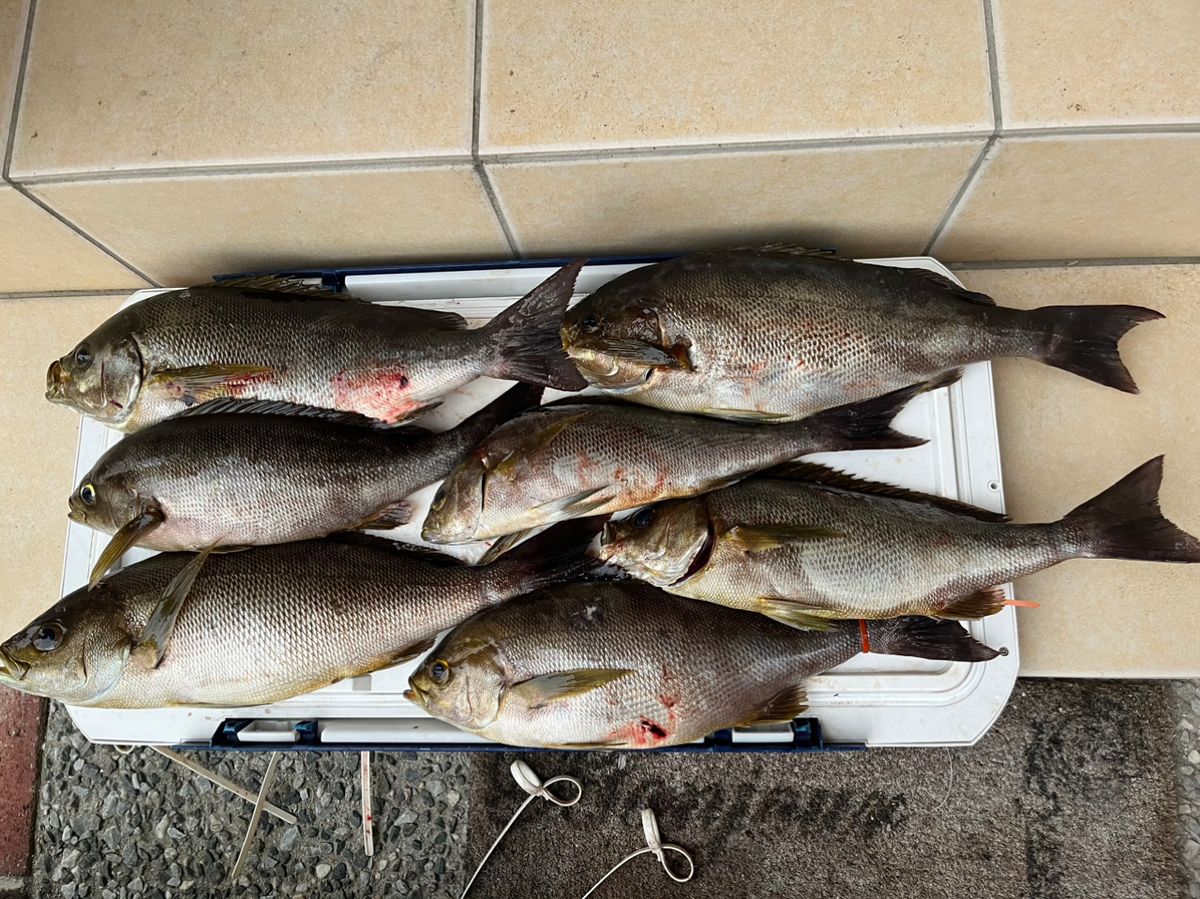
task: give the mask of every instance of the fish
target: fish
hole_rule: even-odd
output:
[[[69,518],[114,536],[95,564],[89,583],[93,587],[133,545],[160,551],[219,550],[319,538],[338,531],[358,529],[384,530],[406,523],[414,511],[404,497],[445,477],[465,454],[511,416],[540,402],[542,387],[518,385],[453,429],[436,435],[418,427],[380,428],[364,416],[270,401],[225,398],[206,402],[127,436],[101,456],[69,497]]]
[[[951,500],[859,479],[818,464],[798,463],[764,477],[751,479],[701,497],[646,506],[627,518],[605,524],[598,555],[604,562],[677,595],[760,613],[799,629],[837,628],[836,619],[875,619],[912,615],[968,620],[992,615],[1007,605],[1037,605],[1025,600],[1009,601],[1000,585],[1072,558],[1121,559],[1184,563],[1200,563],[1200,542],[1164,518],[1157,502],[1163,471],[1162,455],[1144,463],[1116,484],[1054,523],[1014,524],[1005,516]]]
[[[467,566],[437,554],[414,552],[383,538],[357,535],[267,546],[213,557],[200,569],[169,630],[155,629],[167,587],[187,572],[195,556],[187,553],[162,553],[118,571],[90,592],[85,588],[74,591],[0,645],[0,684],[74,705],[108,708],[153,708],[183,706],[240,707],[272,703],[398,663],[428,649],[438,633],[485,608],[550,583],[585,576],[594,563],[584,557],[579,546],[548,531],[546,544],[528,547],[488,567]]]
[[[1163,318],[1156,310],[1130,305],[1049,306],[1030,310],[1000,307],[986,294],[972,291],[933,271],[862,263],[783,244],[762,247],[697,253],[634,269],[599,288],[567,312],[562,329],[563,345],[589,383],[612,396],[666,410],[769,423],[789,422],[829,408],[866,400],[968,364],[1000,357],[1028,357],[1125,392],[1137,393],[1135,382],[1121,361],[1117,341],[1136,324]]]
[[[956,622],[910,617],[868,622],[842,621],[826,632],[799,631],[754,614],[675,597],[644,584],[619,582],[552,587],[475,615],[442,639],[410,677],[407,697],[436,718],[493,741],[527,747],[606,749],[652,749],[692,742],[724,728],[793,720],[806,709],[805,680],[852,658],[865,649],[875,653],[967,662],[988,661],[1002,652],[978,643]]]
[[[665,499],[700,494],[801,455],[832,450],[913,447],[926,441],[899,433],[889,426],[894,415],[917,394],[949,385],[958,375],[957,371],[929,383],[906,388],[865,403],[827,411],[799,422],[766,429],[748,423],[720,422],[698,416],[673,414],[598,398],[569,398],[530,410],[497,429],[453,470],[437,491],[422,527],[422,538],[437,545],[513,536],[494,545],[491,551],[499,553],[540,526],[572,518],[611,513]]]
[[[253,278],[168,291],[121,309],[48,368],[46,397],[123,432],[132,432],[205,401],[225,397],[268,400],[356,413],[392,425],[401,424],[438,404],[443,396],[482,375],[574,391],[587,385],[562,349],[559,331],[583,259],[564,266],[482,328],[468,329],[464,318],[454,313],[372,303],[279,278]]]

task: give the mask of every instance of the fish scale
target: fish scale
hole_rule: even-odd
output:
[[[514,745],[613,748],[651,748],[686,743],[751,719],[776,695],[858,654],[864,646],[858,622],[840,622],[828,633],[803,633],[756,615],[673,597],[641,584],[599,584],[552,588],[475,616],[444,638],[410,680],[416,697],[434,715],[487,738]],[[594,688],[553,699],[526,696],[520,685],[534,678],[570,671],[628,671]],[[991,659],[996,653],[969,640],[957,624],[930,624],[953,658]],[[915,626],[911,618],[869,624],[869,639],[875,651],[886,652],[901,648],[901,638]],[[451,672],[443,686],[433,681],[430,668],[440,660]]]
[[[12,687],[78,704],[125,709],[187,705],[249,706],[273,702],[386,666],[421,649],[438,633],[482,609],[542,585],[573,576],[584,568],[573,560],[536,559],[511,557],[484,568],[466,566],[398,550],[389,541],[354,539],[283,544],[210,558],[200,571],[180,611],[159,668],[137,649],[143,631],[166,586],[192,556],[178,553],[161,554],[117,572],[90,592],[81,589],[67,596],[3,646],[4,681]],[[57,651],[38,656],[23,636],[46,622],[62,623],[66,636]],[[31,667],[22,679],[14,679],[10,670],[14,658]],[[78,683],[80,669],[92,679]]]
[[[876,396],[977,361],[1006,356],[1033,358],[1123,390],[1136,391],[1116,352],[1118,338],[1137,323],[1162,317],[1152,310],[1129,306],[1051,307],[1033,310],[1007,309],[928,270],[864,264],[781,246],[750,250],[717,251],[686,256],[635,269],[601,287],[567,313],[563,328],[563,344],[591,384],[629,400],[664,409],[729,417],[787,421]]]

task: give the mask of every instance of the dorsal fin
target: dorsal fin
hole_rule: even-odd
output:
[[[881,496],[899,500],[930,505],[955,513],[969,516],[981,521],[1000,523],[1011,521],[1008,516],[948,498],[906,489],[883,483],[870,481],[815,463],[807,462],[791,462],[765,471],[756,477],[804,481],[851,492]]]
[[[278,275],[256,275],[213,282],[198,287],[215,287],[239,290],[260,290],[292,294],[299,296],[312,296],[327,299],[342,299],[363,302],[345,293],[337,293],[320,285],[310,284],[298,278]]]
[[[368,547],[399,553],[436,567],[470,567],[463,560],[426,546],[405,543],[381,536],[354,531],[345,531],[332,534],[321,539],[330,542]]]
[[[408,425],[398,428],[392,427],[381,421],[353,412],[329,409],[282,401],[231,397],[222,397],[190,407],[171,417],[180,418],[224,414],[249,415],[274,415],[310,418],[346,425],[384,430],[408,438],[418,438],[430,436],[430,432],[424,428]]]
[[[926,282],[927,286],[935,287],[946,290],[962,300],[981,305],[996,306],[995,301],[989,296],[983,293],[969,290],[941,274],[922,268],[901,269],[908,276]]]

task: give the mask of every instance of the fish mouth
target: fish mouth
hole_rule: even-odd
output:
[[[4,679],[14,681],[22,681],[28,670],[29,666],[13,658],[2,648],[0,648],[0,679]]]
[[[602,561],[609,561],[611,557],[619,538],[613,521],[606,521],[602,528],[600,536],[600,544],[598,548],[597,554]]]
[[[84,512],[73,507],[70,507],[68,513],[68,518],[72,521],[81,524],[86,524],[86,516]]]
[[[404,691],[403,695],[406,700],[424,708],[426,705],[426,698],[424,694],[419,688],[414,685],[410,685],[410,688]]]
[[[70,381],[70,376],[62,366],[60,360],[55,360],[49,366],[46,377],[46,390],[45,395],[46,399],[52,402],[64,402],[65,388]]]

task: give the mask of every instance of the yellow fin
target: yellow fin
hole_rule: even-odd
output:
[[[820,608],[783,598],[773,597],[760,597],[755,600],[754,610],[781,623],[801,630],[828,631],[834,627],[834,618],[824,617]]]
[[[220,394],[220,390],[233,386],[242,386],[275,374],[275,369],[267,366],[243,365],[215,363],[156,371],[147,381],[153,386],[164,386],[176,389],[182,394],[201,402]]]
[[[702,414],[714,417],[739,421],[765,423],[784,422],[791,420],[792,416],[787,413],[776,413],[747,409],[726,408],[718,407],[707,407],[700,410]]]
[[[844,537],[843,533],[832,529],[815,526],[780,524],[776,525],[748,526],[739,525],[731,528],[725,533],[725,538],[747,552],[760,552],[769,551],[790,544]]]
[[[993,587],[980,590],[966,596],[954,600],[931,614],[938,618],[958,620],[970,620],[982,618],[999,612],[1006,603],[1006,598],[1000,587]]]
[[[178,571],[165,588],[162,598],[152,611],[142,632],[139,649],[154,654],[154,668],[160,665],[168,642],[184,602],[201,568],[215,547],[210,546],[195,555]]]
[[[764,703],[748,717],[740,722],[736,726],[744,727],[760,724],[789,723],[808,708],[806,691],[803,685],[794,685],[780,691]]]
[[[587,412],[580,413],[556,419],[509,453],[490,468],[492,474],[510,477],[520,462],[525,461],[538,452],[544,449],[573,422],[586,416]]]
[[[552,702],[583,694],[633,673],[633,669],[577,669],[541,675],[513,685],[510,689],[511,693],[519,696],[532,709],[539,708]]]
[[[102,552],[91,572],[87,589],[92,590],[110,569],[116,565],[125,552],[137,544],[139,540],[148,534],[161,524],[163,520],[162,512],[157,508],[151,508],[126,524],[116,531]]]

